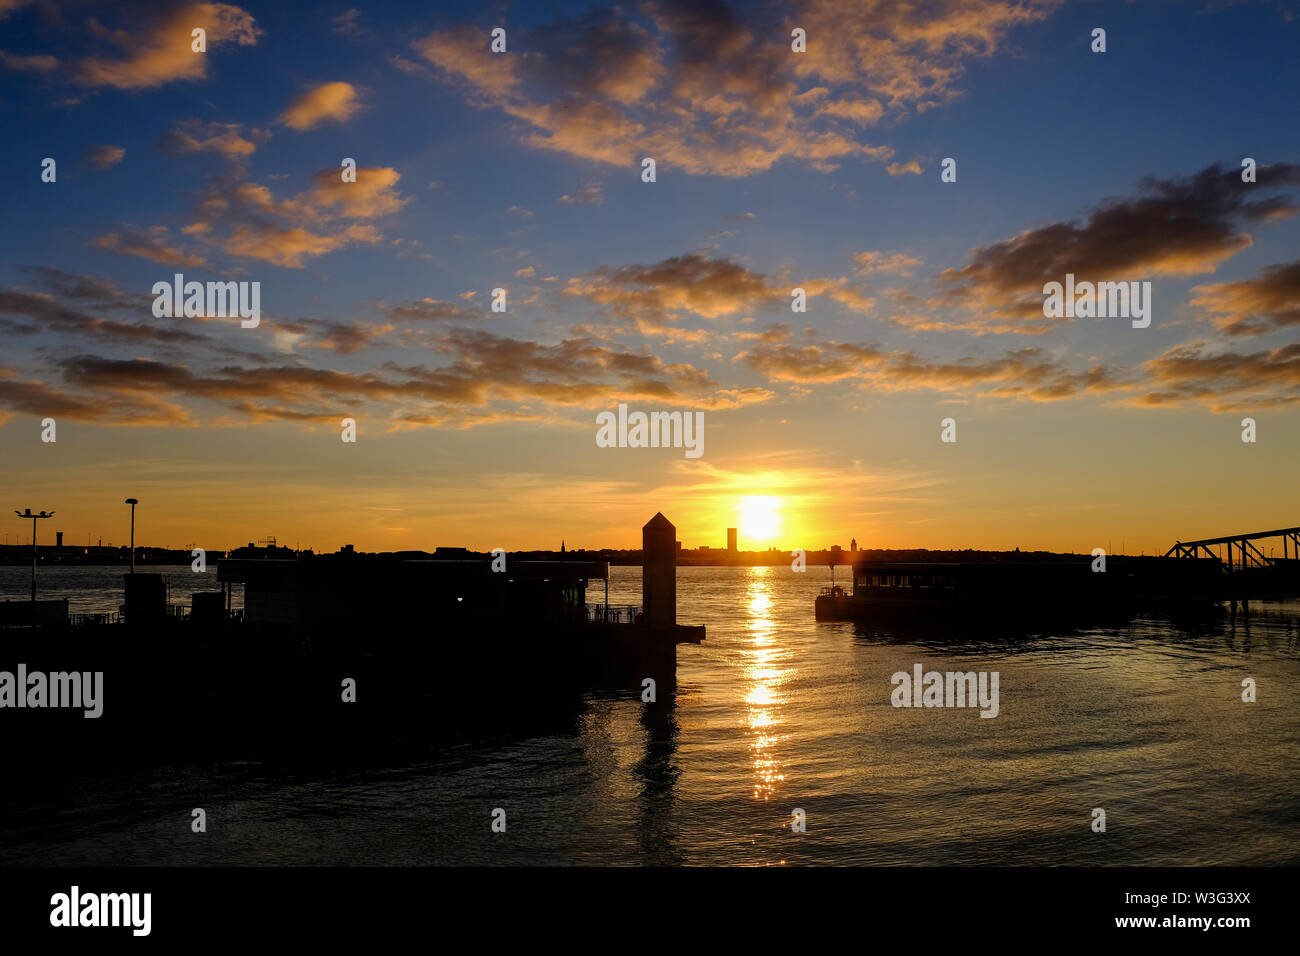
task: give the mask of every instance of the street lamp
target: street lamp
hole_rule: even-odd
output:
[[[133,574],[135,569],[134,532],[134,517],[135,507],[138,503],[138,499],[132,498],[127,498],[124,503],[131,505],[131,528],[130,537],[131,559],[130,573]]]
[[[36,522],[39,519],[54,517],[54,512],[45,512],[33,513],[29,507],[23,512],[13,512],[21,518],[31,518],[33,522],[33,545],[31,591],[31,600],[33,604],[33,615],[36,596],[37,539]]]

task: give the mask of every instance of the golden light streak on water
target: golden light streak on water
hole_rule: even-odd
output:
[[[784,700],[781,688],[790,678],[790,670],[784,663],[785,654],[777,644],[777,633],[772,613],[773,605],[771,590],[773,568],[754,568],[749,570],[744,606],[746,610],[746,661],[744,672],[747,727],[752,736],[750,746],[754,776],[753,799],[767,801],[775,794],[778,784],[784,781],[784,764],[777,754],[777,746],[780,741],[781,709]]]

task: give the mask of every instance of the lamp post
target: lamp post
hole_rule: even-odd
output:
[[[131,556],[130,573],[134,575],[135,565],[134,536],[134,519],[135,507],[138,503],[138,499],[132,498],[127,498],[124,503],[131,505],[131,521],[130,542]]]
[[[33,615],[36,596],[37,539],[36,522],[39,519],[54,517],[54,512],[45,512],[33,513],[29,507],[23,512],[13,512],[21,518],[29,518],[33,520],[33,542],[31,592],[31,600],[33,604]]]

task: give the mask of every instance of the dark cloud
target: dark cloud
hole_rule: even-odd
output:
[[[1300,399],[1300,344],[1290,344],[1275,349],[1246,353],[1216,351],[1207,343],[1197,342],[1172,348],[1144,364],[1148,379],[1143,393],[1134,400],[1136,404],[1151,406],[1174,406],[1186,404],[1205,404],[1215,411],[1247,411],[1258,408],[1295,405]]]
[[[451,302],[426,298],[414,302],[391,307],[387,311],[388,316],[395,321],[435,322],[446,321],[466,321],[481,320],[485,314],[483,309],[472,308]]]
[[[737,358],[770,380],[804,384],[825,384],[849,381],[879,392],[925,389],[1037,401],[1054,401],[1123,387],[1114,372],[1098,365],[1079,373],[1039,349],[1027,348],[1010,351],[996,358],[969,358],[952,361],[936,361],[908,351],[886,350],[870,345],[820,340],[811,330],[805,330],[802,341],[796,341],[787,328],[780,327]]]
[[[189,253],[171,244],[166,226],[158,226],[145,230],[130,226],[122,226],[117,230],[95,238],[90,244],[95,248],[121,255],[135,256],[173,267],[197,267],[205,265],[205,260],[200,256]]]
[[[50,266],[28,266],[19,268],[22,273],[31,277],[52,294],[64,299],[70,299],[101,309],[119,309],[135,307],[146,301],[144,296],[130,297],[109,280],[82,274],[72,273]],[[152,294],[147,299],[152,302]]]
[[[304,336],[307,340],[309,347],[323,349],[343,354],[354,354],[380,343],[383,336],[393,330],[393,325],[380,325],[361,323],[350,323],[309,319],[293,321],[276,321],[272,324],[277,329]]]
[[[1259,334],[1300,325],[1300,260],[1291,263],[1275,265],[1262,270],[1257,278],[1243,281],[1196,286],[1192,290],[1192,304],[1218,315],[1216,322],[1223,331],[1231,335]]]
[[[947,304],[983,312],[985,331],[1041,332],[1056,322],[1042,316],[1042,285],[1073,273],[1078,281],[1135,281],[1163,275],[1180,276],[1207,273],[1254,242],[1245,228],[1295,215],[1297,207],[1289,196],[1266,193],[1300,183],[1300,165],[1281,164],[1259,168],[1257,184],[1242,183],[1240,170],[1213,165],[1192,176],[1174,180],[1144,179],[1137,197],[1111,200],[1099,204],[1081,221],[1051,223],[974,250],[967,265],[941,273],[939,280],[947,286]]]
[[[0,290],[0,315],[22,316],[38,322],[43,328],[70,335],[92,335],[99,338],[124,342],[155,342],[174,345],[195,344],[208,341],[206,337],[180,328],[150,324],[139,324],[107,318],[63,304],[55,296],[10,289]],[[89,283],[96,281],[59,272],[59,281],[85,280]],[[131,304],[126,301],[114,301],[110,308],[123,308]],[[88,294],[94,291],[88,283],[81,290]],[[104,303],[91,302],[90,306],[103,307]],[[140,307],[142,311],[149,307],[142,303]]]
[[[552,417],[551,406],[601,408],[618,401],[664,401],[696,408],[725,408],[766,400],[772,394],[763,388],[721,388],[703,370],[577,336],[552,345],[465,329],[450,329],[438,342],[448,364],[438,368],[385,364],[370,372],[352,372],[285,363],[250,366],[228,364],[204,371],[179,362],[78,355],[57,360],[69,398],[90,405],[105,396],[107,408],[130,409],[144,399],[212,401],[253,421],[280,419],[322,421],[336,418],[341,408],[359,413],[367,403],[388,421],[401,424],[460,427],[492,421]],[[304,320],[284,326],[309,333],[328,323]]]
[[[651,264],[601,268],[585,277],[570,280],[565,291],[624,312],[649,311],[656,314],[687,311],[709,318],[735,314],[752,308],[779,295],[780,291],[770,278],[729,259],[710,258],[695,252]]]
[[[61,390],[40,381],[23,380],[15,370],[0,367],[0,408],[7,413],[0,413],[0,422],[14,412],[42,417],[67,418],[76,421],[126,425],[175,425],[192,424],[189,414],[181,408],[149,394],[126,398],[96,394],[76,394]]]

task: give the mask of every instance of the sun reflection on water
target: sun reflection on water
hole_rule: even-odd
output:
[[[784,781],[783,765],[775,755],[775,745],[779,739],[780,707],[783,700],[781,688],[790,677],[789,668],[783,665],[785,653],[777,644],[772,609],[772,568],[752,568],[748,577],[745,607],[747,614],[746,627],[748,643],[744,673],[746,682],[747,723],[752,735],[750,746],[753,757],[755,799],[769,800],[774,794],[778,783]]]

